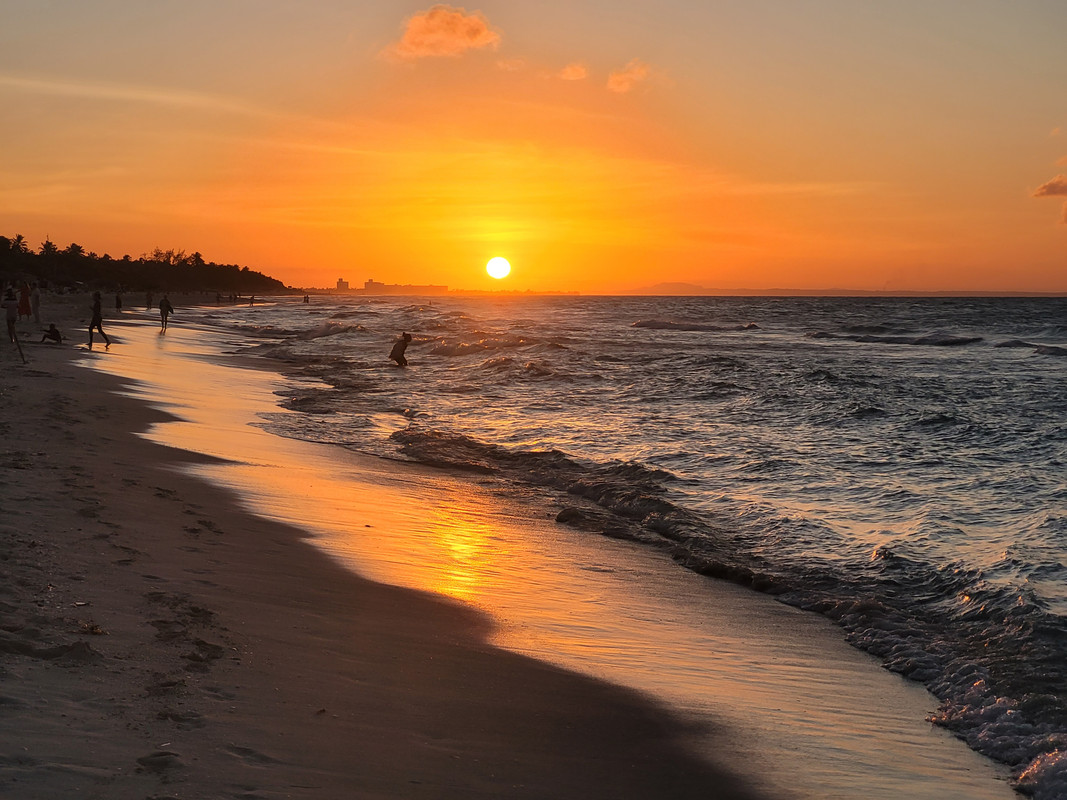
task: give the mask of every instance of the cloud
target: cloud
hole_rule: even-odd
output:
[[[588,70],[586,66],[579,62],[574,62],[566,66],[558,73],[558,77],[563,80],[573,81],[582,80],[588,77]]]
[[[1034,197],[1048,197],[1063,196],[1067,197],[1067,176],[1061,174],[1039,187],[1033,194]]]
[[[514,59],[506,59],[498,60],[496,65],[498,69],[509,72],[513,72],[521,70],[526,67],[525,61],[519,57]]]
[[[418,13],[407,19],[405,30],[399,41],[387,48],[386,54],[404,60],[414,60],[429,57],[459,56],[469,50],[498,46],[501,36],[491,28],[487,19],[479,12],[468,13],[465,9],[439,4],[426,11]]]
[[[233,98],[216,95],[173,89],[144,86],[33,78],[0,74],[0,89],[11,89],[27,93],[84,99],[167,106],[190,109],[198,109],[246,115],[267,116],[268,112]]]
[[[1041,186],[1033,193],[1032,197],[1067,197],[1067,175],[1060,174],[1055,177]],[[1067,203],[1065,203],[1063,209],[1063,216],[1061,222],[1067,225]]]
[[[637,59],[632,59],[624,68],[612,72],[608,78],[607,87],[610,91],[618,93],[627,93],[638,83],[644,80],[648,75],[650,71],[649,65]]]

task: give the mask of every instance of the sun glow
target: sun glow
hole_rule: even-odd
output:
[[[498,256],[490,259],[486,266],[486,270],[489,275],[496,279],[501,279],[507,276],[511,270],[511,266],[507,259]]]

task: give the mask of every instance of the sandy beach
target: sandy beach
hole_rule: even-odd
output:
[[[576,532],[494,483],[270,433],[261,423],[277,413],[282,378],[269,361],[241,356],[181,298],[175,324],[161,337],[154,314],[134,308],[104,318],[113,347],[86,350],[87,300],[54,297],[41,323],[56,321],[70,338],[62,347],[33,343],[35,325],[20,324],[27,365],[12,347],[1,348],[5,438],[2,606],[0,795],[18,797],[762,797],[788,800],[1011,798],[1004,772],[925,720],[936,702],[922,687],[882,670],[875,660],[849,646],[831,623],[749,590],[700,576],[634,544]]]
[[[3,351],[3,468],[2,579],[0,795],[16,798],[519,797],[751,797],[739,783],[686,752],[687,727],[636,694],[488,646],[486,619],[448,600],[360,580],[308,545],[297,530],[247,515],[224,492],[172,469],[189,455],[136,437],[160,413],[115,393],[118,380],[74,365],[82,350],[24,343],[28,366],[6,342]],[[61,329],[73,334],[80,313],[74,305]],[[36,326],[19,324],[24,336]]]

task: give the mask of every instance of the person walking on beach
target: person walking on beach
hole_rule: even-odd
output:
[[[9,287],[5,292],[3,298],[0,304],[5,311],[7,333],[8,337],[11,342],[17,342],[16,325],[18,318],[18,300],[13,289]]]
[[[40,318],[41,294],[38,282],[33,282],[31,289],[30,298],[31,308],[35,324],[40,324]]]
[[[166,292],[160,301],[159,306],[161,321],[161,333],[165,333],[167,329],[169,315],[173,313],[174,310]]]
[[[20,289],[18,304],[18,321],[21,321],[24,315],[28,320],[32,314],[30,296],[31,292],[28,284],[24,283]]]
[[[101,293],[95,290],[92,295],[91,315],[91,320],[89,326],[89,349],[92,349],[93,343],[93,331],[97,329],[105,342],[105,349],[109,349],[110,345],[109,338],[102,328],[102,308]]]
[[[115,296],[115,305],[116,313],[121,315],[123,306],[122,296],[121,292],[117,292]]]
[[[393,360],[401,367],[406,366],[408,362],[405,357],[405,352],[408,345],[412,341],[412,336],[408,333],[404,332],[399,340],[394,343],[389,355],[389,359]]]

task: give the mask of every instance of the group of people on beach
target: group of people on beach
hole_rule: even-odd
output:
[[[0,301],[0,307],[4,308],[7,330],[7,334],[10,341],[17,343],[16,323],[32,317],[35,322],[40,322],[40,312],[41,294],[37,282],[29,283],[23,282],[19,288],[13,282],[4,287]]]
[[[40,323],[40,313],[41,293],[37,282],[29,283],[23,282],[19,288],[13,283],[8,284],[3,290],[2,303],[8,323],[8,336],[14,336],[13,324],[32,317],[36,323]]]
[[[40,290],[35,282],[32,287],[25,285],[22,297],[17,296],[14,285],[9,285],[4,289],[0,305],[5,311],[8,336],[11,342],[18,344],[16,324],[24,316],[32,316],[37,323],[40,319]],[[105,343],[105,350],[110,348],[111,340],[103,328],[103,305],[101,291],[95,290],[91,294],[90,319],[88,330],[88,348],[92,349],[94,342],[94,333],[98,333]],[[404,331],[391,348],[388,358],[401,367],[407,367],[406,350],[413,337]],[[158,303],[161,324],[160,335],[168,329],[169,318],[174,312],[174,307],[165,292]],[[44,332],[40,341],[61,344],[66,338],[52,322]],[[122,313],[122,293],[116,293],[116,311]],[[154,296],[150,290],[146,295],[146,307],[151,310]],[[310,298],[306,294],[303,300],[307,304]],[[250,300],[250,306],[254,301],[254,295]]]
[[[105,341],[105,349],[109,348],[111,343],[109,338],[102,328],[102,300],[100,291],[92,292],[91,315],[88,332],[89,336],[89,348],[92,349],[94,330],[98,332]],[[160,334],[166,332],[170,315],[174,313],[174,308],[165,292],[158,304],[161,322]],[[116,294],[116,310],[121,314],[121,295]],[[152,300],[152,295],[150,291],[147,295],[148,304],[150,309]]]

